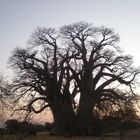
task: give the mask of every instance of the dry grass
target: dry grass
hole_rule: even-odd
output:
[[[112,134],[100,137],[74,137],[70,138],[58,136],[48,136],[47,134],[45,135],[29,136],[28,137],[23,135],[10,135],[0,136],[0,140],[140,140],[140,131],[136,131],[134,132],[126,133],[126,135],[122,138],[120,138],[119,134],[115,133],[117,134]]]
[[[25,139],[28,140],[140,140],[140,137],[138,136],[126,136],[122,138],[121,138],[118,136],[111,136],[97,137],[75,137],[71,138],[61,137],[50,136],[52,137],[46,136],[35,136],[37,137],[32,137]]]
[[[123,138],[118,137],[120,136],[116,137],[112,136],[113,137],[77,137],[71,138],[59,137],[55,137],[41,136],[35,136],[37,137],[32,137],[25,139],[28,140],[140,140],[140,137],[138,136],[128,136],[130,137],[127,136]]]
[[[0,140],[120,140],[119,137],[74,137],[70,138],[64,137],[59,136],[61,137],[53,136],[45,136],[41,135],[43,136],[30,136],[25,138],[24,136],[6,136],[1,139],[0,137]]]
[[[119,140],[119,138],[115,137],[74,137],[70,138],[64,137],[58,136],[60,137],[56,136],[49,136],[45,135],[35,136],[29,136],[27,137],[19,135],[16,136],[12,135],[7,135],[3,136],[0,136],[0,140]]]

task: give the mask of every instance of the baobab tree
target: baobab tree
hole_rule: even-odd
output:
[[[133,89],[137,75],[139,74],[139,70],[133,66],[132,56],[124,55],[118,45],[119,37],[112,29],[104,27],[95,27],[91,24],[84,22],[80,22],[69,25],[62,26],[58,31],[52,28],[38,27],[29,40],[29,47],[24,49],[20,48],[16,48],[10,59],[10,64],[16,71],[17,75],[13,83],[13,94],[15,94],[18,100],[26,97],[27,102],[24,102],[24,109],[29,112],[41,113],[45,108],[50,107],[54,118],[55,128],[57,132],[69,133],[76,130],[78,133],[89,134],[90,132],[92,121],[94,114],[94,110],[99,110],[103,112],[121,108],[122,106],[130,104],[137,100],[137,95]],[[75,96],[79,94],[79,102],[75,102]],[[35,106],[36,103],[41,106]]]
[[[69,68],[73,74],[78,85],[80,92],[80,99],[78,111],[79,119],[80,124],[83,124],[83,130],[87,130],[91,124],[93,109],[94,107],[101,108],[105,109],[105,105],[109,106],[111,102],[114,105],[120,105],[119,100],[129,101],[131,97],[135,95],[132,89],[132,85],[136,76],[139,72],[139,70],[132,67],[132,57],[128,55],[122,55],[120,51],[121,51],[117,44],[119,40],[118,34],[115,34],[113,30],[105,27],[98,27],[100,28],[93,27],[87,23],[79,23],[76,24],[65,26],[61,28],[61,32],[64,38],[68,41],[72,43],[75,51],[80,52],[78,58],[74,58],[81,61],[82,68],[78,69],[78,73],[72,68],[74,67],[69,65]],[[131,93],[127,94],[122,91],[121,92],[119,88],[115,88],[119,85],[117,84],[126,85],[130,89]]]

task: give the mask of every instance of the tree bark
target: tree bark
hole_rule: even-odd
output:
[[[67,100],[63,99],[63,95],[57,95],[55,94],[59,91],[55,90],[54,91],[55,87],[53,87],[53,92],[51,92],[51,97],[50,101],[51,106],[50,107],[53,115],[54,121],[54,133],[57,135],[62,135],[71,134],[73,130],[73,126],[75,119],[75,114],[73,109],[72,104],[68,103]]]
[[[77,118],[78,123],[77,121],[77,126],[79,130],[78,131],[80,132],[77,132],[84,135],[88,135],[92,134],[91,127],[92,127],[92,123],[93,109],[93,100],[90,94],[86,95],[85,92],[82,96],[81,94],[80,100],[78,113]]]
[[[85,135],[91,135],[93,133],[91,127],[92,127],[93,111],[94,103],[92,91],[92,73],[89,68],[88,66],[85,71],[85,75],[83,77],[81,84],[81,94],[79,103],[78,114],[77,118],[78,120],[79,133]]]

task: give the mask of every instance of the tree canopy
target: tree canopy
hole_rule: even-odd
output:
[[[20,102],[21,110],[26,110],[30,114],[31,112],[40,113],[48,107],[51,109],[54,119],[55,128],[57,132],[65,133],[70,133],[75,131],[79,133],[90,134],[92,121],[97,112],[102,116],[111,112],[126,108],[133,107],[138,100],[138,96],[134,89],[136,85],[136,79],[139,73],[139,69],[134,67],[131,55],[124,55],[118,44],[119,40],[119,36],[114,31],[114,30],[103,26],[99,27],[96,27],[86,22],[79,22],[72,24],[63,26],[58,29],[51,28],[39,27],[34,31],[29,40],[27,48],[16,48],[10,58],[10,65],[16,70],[16,76],[12,83],[12,91],[15,96],[17,102]],[[79,96],[79,101],[74,100],[76,96]]]

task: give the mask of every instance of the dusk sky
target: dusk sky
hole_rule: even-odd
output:
[[[134,60],[136,65],[140,65],[140,17],[140,0],[0,0],[0,72],[5,72],[6,68],[6,62],[7,62],[12,50],[17,46],[26,47],[26,42],[29,38],[34,29],[39,26],[52,27],[59,27],[63,25],[81,21],[86,21],[96,26],[100,26],[102,25],[113,28],[120,36],[120,45],[126,53],[130,54],[134,56]]]

